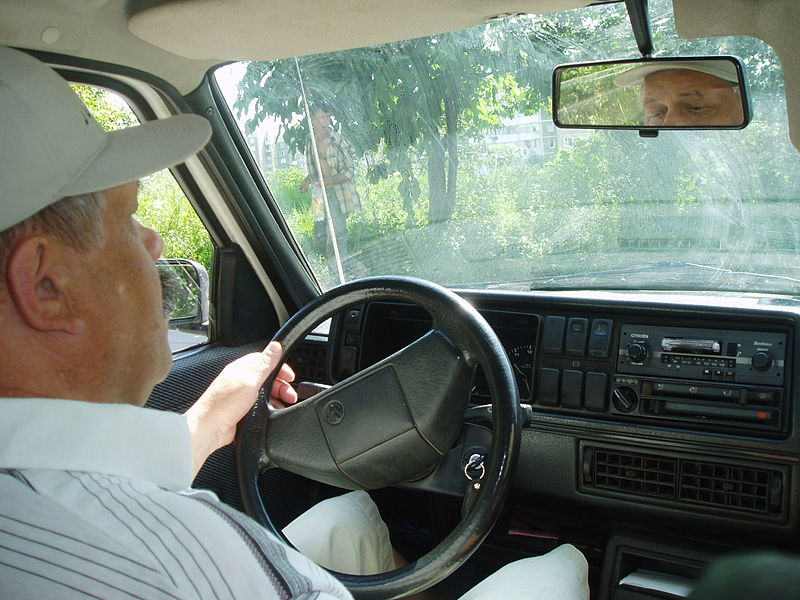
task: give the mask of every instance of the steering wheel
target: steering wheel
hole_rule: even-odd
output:
[[[287,357],[316,325],[351,305],[386,300],[413,303],[427,310],[433,319],[432,330],[394,354],[305,401],[275,411],[262,399],[240,423],[235,444],[239,485],[246,512],[281,539],[285,539],[268,516],[258,488],[258,477],[266,468],[279,467],[306,477],[346,489],[373,489],[424,478],[451,449],[461,430],[476,364],[484,369],[492,401],[493,422],[491,443],[480,488],[459,524],[438,546],[411,564],[387,573],[364,576],[334,573],[356,598],[373,600],[397,598],[426,589],[448,576],[470,557],[495,523],[508,490],[520,442],[520,430],[516,381],[506,353],[494,332],[474,307],[451,291],[430,282],[404,277],[371,277],[343,284],[318,297],[289,319],[275,335]],[[271,390],[278,368],[263,386]]]

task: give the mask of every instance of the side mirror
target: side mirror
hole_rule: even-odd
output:
[[[166,258],[157,260],[157,268],[162,279],[162,285],[168,298],[165,304],[170,312],[168,324],[170,329],[193,334],[207,335],[209,318],[209,281],[208,272],[202,264],[188,259]]]
[[[741,129],[749,123],[751,114],[742,60],[731,56],[712,57],[679,57],[567,64],[556,67],[553,77],[553,112],[555,124],[560,127],[579,128],[633,129],[645,132],[652,129],[652,135],[663,129]]]

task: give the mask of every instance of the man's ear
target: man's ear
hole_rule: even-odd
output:
[[[6,284],[12,301],[22,321],[31,328],[44,332],[60,332],[70,334],[78,333],[83,327],[83,320],[75,313],[69,286],[70,280],[70,272],[66,266],[64,244],[43,235],[32,235],[19,241],[10,255],[6,270]]]

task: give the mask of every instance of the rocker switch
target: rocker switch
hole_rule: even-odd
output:
[[[565,353],[570,356],[582,357],[586,355],[586,350],[588,338],[588,319],[584,318],[570,318],[567,324],[565,348]]]

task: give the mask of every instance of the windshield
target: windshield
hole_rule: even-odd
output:
[[[367,275],[412,275],[455,287],[530,289],[714,290],[800,294],[797,252],[800,245],[800,181],[798,154],[789,141],[780,61],[768,45],[754,38],[734,37],[685,40],[675,34],[668,0],[650,2],[656,56],[729,54],[743,58],[752,96],[753,121],[741,131],[664,131],[656,138],[641,138],[636,131],[558,129],[550,115],[552,69],[559,63],[637,57],[636,45],[623,3],[600,5],[552,15],[517,16],[489,22],[466,31],[346,51],[267,62],[236,63],[217,69],[216,79],[291,230],[323,288]]]

